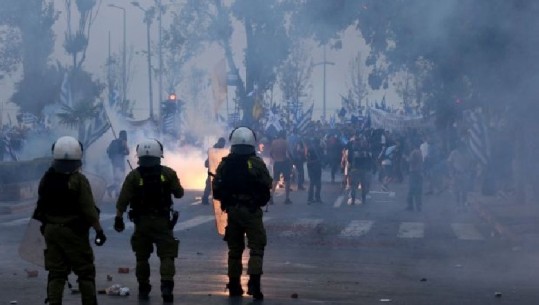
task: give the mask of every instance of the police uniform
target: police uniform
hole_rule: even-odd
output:
[[[79,288],[83,305],[97,305],[95,279],[96,274],[93,251],[89,241],[89,227],[96,229],[96,244],[101,246],[106,240],[99,222],[99,214],[93,199],[91,187],[86,177],[78,171],[80,167],[80,157],[70,159],[69,153],[58,152],[58,155],[65,155],[68,159],[60,159],[55,156],[55,161],[42,178],[39,185],[37,206],[32,217],[42,222],[41,230],[46,243],[45,258],[45,268],[48,272],[47,298],[50,305],[61,305],[65,283],[71,270],[77,275]],[[62,149],[63,144],[72,145],[80,145],[76,139],[69,137],[61,137],[53,147],[53,151]],[[80,155],[82,155],[82,146],[80,146]],[[71,150],[72,146],[67,148],[67,152]]]
[[[350,181],[351,185],[350,192],[350,204],[355,204],[356,192],[359,185],[361,185],[362,194],[361,195],[362,203],[365,204],[370,187],[370,175],[374,167],[374,161],[365,140],[363,139],[355,139],[349,143],[347,150],[348,162],[350,165]]]
[[[129,217],[135,224],[134,232],[131,238],[131,245],[136,257],[136,275],[139,286],[139,299],[147,299],[151,289],[149,260],[155,243],[157,256],[160,260],[161,291],[164,301],[171,302],[173,298],[172,293],[174,285],[175,266],[174,261],[178,254],[179,246],[179,240],[173,236],[173,225],[171,221],[172,194],[176,199],[184,196],[184,190],[175,171],[168,167],[160,165],[159,158],[153,160],[149,166],[142,164],[145,158],[155,158],[151,156],[143,156],[137,148],[140,166],[130,172],[124,182],[116,205],[117,209],[117,216],[115,220],[115,230],[121,232],[124,228],[122,215],[130,205]]]
[[[263,213],[261,206],[265,206],[270,198],[270,190],[272,186],[272,179],[266,166],[262,159],[254,154],[254,140],[248,140],[246,144],[238,144],[234,136],[242,137],[252,135],[254,139],[254,133],[246,127],[240,127],[231,133],[231,153],[223,159],[217,168],[213,183],[214,198],[221,200],[222,208],[227,214],[227,224],[224,238],[228,246],[228,273],[229,281],[227,285],[230,296],[241,296],[243,292],[240,279],[243,271],[242,260],[242,255],[245,248],[245,235],[247,239],[247,246],[250,250],[247,271],[250,276],[248,284],[248,293],[256,299],[262,299],[263,295],[260,288],[260,278],[263,272],[263,262],[264,250],[267,243],[266,233],[262,219]]]

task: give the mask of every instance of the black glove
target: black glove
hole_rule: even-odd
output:
[[[115,231],[120,232],[121,232],[125,229],[125,225],[123,219],[124,218],[120,216],[116,216],[114,222],[114,227]]]
[[[104,230],[98,230],[100,231],[96,231],[95,241],[94,241],[97,246],[102,246],[105,242],[107,238],[106,237],[103,231]]]

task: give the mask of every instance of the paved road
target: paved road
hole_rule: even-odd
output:
[[[534,267],[539,265],[535,253],[514,250],[511,246],[496,237],[490,224],[486,223],[472,210],[459,210],[453,207],[449,193],[436,197],[425,197],[425,206],[422,212],[404,211],[405,185],[395,185],[390,192],[373,191],[367,204],[350,205],[339,185],[324,183],[323,203],[307,205],[306,192],[292,192],[293,205],[284,205],[282,190],[278,191],[275,201],[265,216],[268,238],[263,280],[264,304],[466,304],[537,304],[538,294],[536,287],[539,277]],[[181,241],[175,292],[176,304],[251,304],[251,297],[245,297],[241,300],[229,300],[224,290],[226,281],[226,245],[216,233],[212,207],[199,205],[199,191],[191,191],[174,205],[182,214],[174,233]],[[21,211],[14,214],[0,216],[0,305],[15,301],[19,304],[41,304],[45,295],[46,274],[43,269],[19,259],[17,250],[31,211]],[[133,294],[127,297],[99,296],[99,304],[139,304],[136,295],[136,282],[133,271],[134,258],[129,245],[130,227],[122,234],[112,231],[114,208],[111,200],[106,198],[102,208],[102,219],[108,238],[106,245],[95,249],[98,288],[102,289],[118,283],[130,288]],[[152,281],[155,287],[150,301],[144,304],[162,304],[158,291],[158,260],[152,257]],[[66,289],[65,304],[80,304],[79,296]],[[131,268],[130,274],[118,274],[118,267]],[[28,277],[28,271],[38,270],[38,277]],[[75,278],[71,276],[70,281],[75,285]],[[112,276],[112,281],[107,281],[107,275]],[[495,292],[500,292],[502,297],[496,297]]]

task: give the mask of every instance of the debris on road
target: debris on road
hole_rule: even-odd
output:
[[[495,292],[494,296],[495,294],[495,297],[499,298],[502,297],[502,293],[500,292]]]
[[[291,296],[291,298],[296,299],[299,297],[297,293],[292,293]]]
[[[38,276],[38,272],[37,270],[33,270],[25,269],[26,274],[27,272],[27,277],[29,278],[33,278]]]
[[[380,299],[380,302],[390,302],[393,300],[389,299]]]
[[[11,301],[10,300],[10,304],[17,304],[17,301],[15,300]]]
[[[419,281],[424,282],[428,281],[427,280],[426,278],[423,278]]]
[[[118,269],[118,273],[122,274],[126,274],[129,273],[129,268],[127,267],[119,267]]]
[[[119,284],[115,284],[108,288],[104,290],[107,295],[116,296],[128,296],[130,293],[130,291],[128,287],[125,287]]]
[[[112,281],[112,276],[111,275],[107,275],[106,277],[107,281]]]

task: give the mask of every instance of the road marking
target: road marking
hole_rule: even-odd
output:
[[[323,219],[302,218],[293,223],[292,222],[291,228],[290,230],[286,230],[281,232],[280,235],[283,236],[290,237],[304,235],[311,231],[319,224],[323,222]]]
[[[215,216],[211,215],[206,215],[202,216],[197,216],[191,219],[181,222],[177,223],[174,229],[175,232],[178,231],[184,230],[203,224],[213,220],[215,220]]]
[[[364,236],[371,228],[374,222],[369,220],[353,220],[340,232],[339,236],[342,237],[355,237]]]
[[[116,214],[110,213],[101,213],[100,216],[100,221],[104,221],[108,220],[113,219],[116,217]]]
[[[30,217],[27,217],[23,218],[17,219],[9,221],[2,223],[2,226],[5,226],[10,227],[22,225],[28,224],[30,220]]]
[[[425,225],[423,223],[415,222],[404,222],[400,224],[398,235],[399,238],[423,238],[424,236]]]
[[[345,196],[344,195],[340,195],[335,201],[333,207],[336,208],[340,207],[342,204]]]
[[[453,231],[457,237],[458,239],[467,240],[484,240],[484,238],[481,233],[477,230],[473,224],[457,223],[452,223],[451,226]]]

